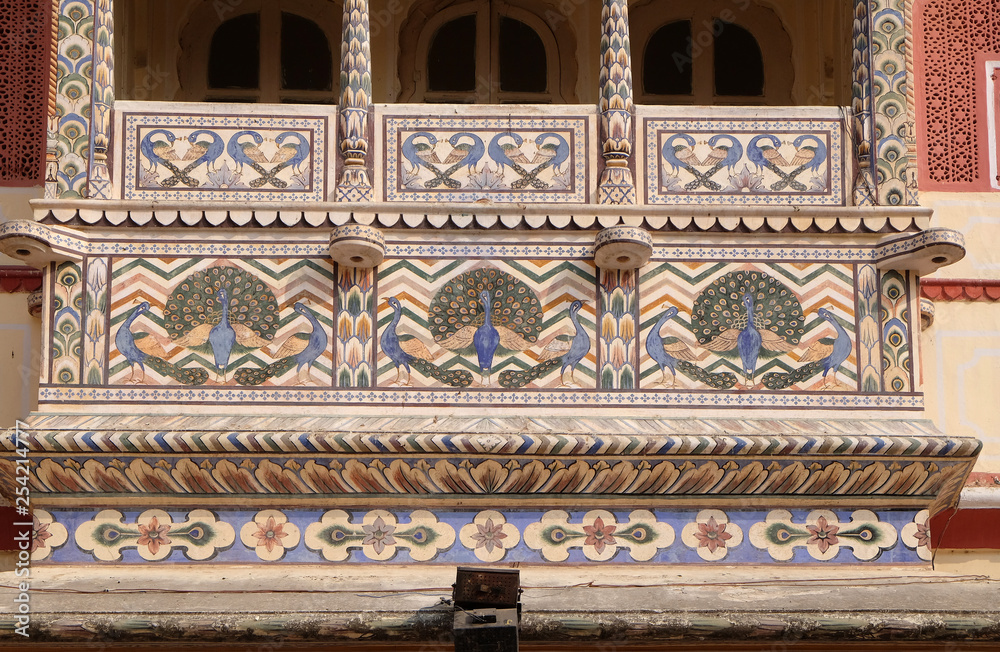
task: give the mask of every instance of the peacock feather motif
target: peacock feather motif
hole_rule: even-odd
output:
[[[212,354],[215,363],[213,368],[219,382],[225,383],[232,354],[238,356],[271,343],[279,326],[278,307],[272,290],[254,274],[235,267],[215,266],[208,269],[196,272],[185,279],[171,292],[164,307],[164,326],[172,343],[206,354]]]
[[[739,358],[744,376],[749,385],[753,385],[758,359],[762,357],[768,358],[792,351],[799,343],[805,332],[805,322],[800,302],[791,290],[781,282],[761,271],[746,270],[728,273],[716,280],[697,297],[692,312],[692,329],[701,346],[727,358]]]
[[[480,268],[469,271],[451,279],[436,293],[429,307],[428,324],[433,338],[439,345],[462,355],[476,355],[484,386],[489,384],[495,357],[527,349],[536,343],[543,329],[543,313],[540,301],[528,286],[508,273],[494,268]]]

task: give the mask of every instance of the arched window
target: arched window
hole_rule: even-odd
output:
[[[189,100],[284,103],[336,103],[338,83],[334,71],[338,69],[339,49],[332,48],[331,43],[340,43],[341,6],[324,0],[295,0],[278,3],[266,0],[243,0],[222,23],[206,21],[195,11],[182,34],[180,68],[181,96]]]
[[[632,43],[641,45],[640,56],[636,58],[636,78],[641,81],[636,96],[640,103],[702,104],[790,104],[794,72],[791,59],[791,42],[775,12],[754,5],[738,14],[730,8],[732,4],[706,0],[686,6],[661,4],[643,6],[633,14]],[[756,35],[764,37],[764,48]]]
[[[564,102],[573,100],[576,68],[572,50],[572,41],[563,34],[558,38],[544,20],[530,10],[532,3],[524,2],[524,7],[488,0],[473,0],[430,10],[414,10],[402,28],[399,65],[401,86],[400,101],[431,102],[504,103]]]

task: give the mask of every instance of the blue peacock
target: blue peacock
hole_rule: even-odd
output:
[[[560,387],[574,387],[579,385],[575,377],[576,368],[591,350],[591,340],[589,334],[579,319],[579,313],[583,306],[582,301],[574,300],[569,309],[569,317],[574,330],[572,334],[561,333],[550,339],[545,345],[539,358],[540,362],[529,369],[509,369],[500,373],[498,380],[502,387],[514,389],[523,387],[532,381],[544,376],[556,367],[560,367]],[[569,379],[565,376],[569,369]]]
[[[143,301],[132,310],[120,326],[115,336],[115,346],[131,365],[131,374],[124,384],[139,384],[145,381],[145,365],[164,376],[171,377],[186,385],[202,385],[208,380],[208,372],[203,369],[182,368],[165,360],[167,355],[162,345],[150,332],[132,330],[134,324],[139,317],[150,310],[149,302]],[[135,377],[137,368],[142,372],[139,378]]]
[[[711,284],[697,297],[692,313],[692,329],[701,346],[724,357],[739,358],[742,372],[748,387],[754,387],[759,359],[773,357],[794,350],[804,334],[805,324],[800,303],[792,291],[779,281],[761,271],[749,270],[728,273]]]
[[[389,297],[386,302],[393,310],[392,320],[382,332],[379,340],[381,352],[390,358],[396,369],[396,379],[392,384],[410,386],[411,365],[421,373],[454,387],[467,387],[473,383],[472,374],[465,370],[451,370],[443,369],[432,362],[432,357],[426,345],[414,335],[399,333],[397,329],[402,317],[402,306],[396,297]],[[402,376],[404,370],[406,375]]]
[[[687,377],[706,384],[716,389],[728,389],[736,385],[736,376],[729,372],[711,373],[693,364],[701,359],[679,338],[671,336],[664,338],[661,333],[663,327],[679,313],[677,307],[669,307],[659,318],[647,335],[645,343],[647,353],[659,366],[661,374],[659,385],[670,388],[676,387],[676,375],[678,368]],[[672,375],[669,384],[665,373],[669,368]]]
[[[303,385],[309,383],[312,366],[327,348],[328,340],[327,333],[314,311],[302,302],[296,302],[293,306],[293,311],[307,319],[310,325],[309,332],[296,332],[286,338],[273,357],[276,361],[262,368],[240,368],[235,372],[234,377],[237,383],[243,385],[260,385],[270,378],[281,376],[295,366],[298,376],[296,385]]]
[[[440,346],[464,355],[475,355],[483,386],[490,386],[497,357],[527,349],[536,343],[543,328],[543,313],[540,301],[528,286],[508,273],[494,268],[478,268],[462,274],[448,281],[434,297],[429,308],[428,325],[434,339]]]
[[[212,356],[216,380],[221,383],[227,382],[231,356],[240,356],[271,343],[279,327],[278,310],[273,291],[254,274],[235,267],[215,266],[190,275],[171,292],[164,307],[164,327],[173,343]]]
[[[822,371],[823,389],[840,386],[835,376],[840,367],[849,357],[853,349],[850,335],[831,311],[821,307],[817,312],[819,316],[833,326],[836,336],[832,338],[825,337],[812,344],[798,361],[807,364],[788,373],[774,372],[763,374],[762,384],[769,389],[784,389],[808,379]]]

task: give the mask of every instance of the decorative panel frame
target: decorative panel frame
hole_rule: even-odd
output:
[[[640,152],[645,176],[645,203],[673,205],[776,205],[794,203],[823,206],[846,206],[849,174],[844,162],[850,160],[845,151],[844,118],[836,110],[800,108],[783,110],[767,109],[710,109],[686,110],[682,108],[638,107],[641,142]]]
[[[453,107],[447,115],[429,116],[426,106],[404,105],[379,105],[376,110],[376,119],[382,143],[381,197],[388,202],[471,202],[482,201],[536,203],[592,203],[595,197],[597,165],[596,108],[572,105],[547,106],[542,109],[520,107],[515,111],[500,107]]]
[[[336,144],[336,121],[334,112],[324,113],[316,107],[295,107],[260,105],[207,105],[119,102],[116,107],[116,121],[120,135],[116,159],[119,165],[118,197],[125,200],[234,201],[296,201],[325,202],[330,189],[333,172],[329,150]]]

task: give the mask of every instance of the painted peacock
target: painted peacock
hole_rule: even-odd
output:
[[[794,350],[804,334],[805,324],[800,303],[792,291],[779,281],[761,271],[738,271],[728,273],[715,281],[697,297],[692,313],[692,329],[701,346],[724,357],[738,358],[748,387],[753,387],[759,357],[773,357]]]
[[[192,369],[182,368],[165,360],[167,355],[163,347],[152,334],[142,331],[133,331],[132,327],[136,320],[150,309],[150,303],[143,301],[131,311],[119,328],[115,336],[115,343],[117,348],[130,364],[132,372],[125,384],[139,384],[145,381],[145,365],[164,376],[171,377],[186,385],[202,385],[208,380],[208,373],[202,369]],[[142,373],[139,378],[135,378],[137,366]]]
[[[530,382],[543,376],[558,367],[560,368],[560,387],[571,387],[578,386],[575,376],[576,367],[589,353],[591,346],[591,339],[586,329],[579,320],[579,313],[583,306],[582,301],[574,300],[569,309],[569,317],[573,327],[573,334],[562,333],[550,339],[545,345],[539,358],[540,363],[526,370],[514,369],[505,370],[498,376],[499,384],[503,387],[513,389],[523,387]],[[567,369],[570,373],[569,379],[565,378]]]
[[[192,274],[178,285],[170,294],[164,307],[164,327],[173,343],[212,356],[218,382],[225,383],[232,354],[241,355],[271,343],[279,326],[278,310],[273,291],[254,274],[235,267],[216,266]]]
[[[835,338],[825,337],[812,344],[798,361],[808,364],[788,373],[772,372],[763,375],[762,382],[767,389],[784,389],[808,379],[822,371],[824,389],[841,385],[836,379],[837,371],[850,355],[853,349],[849,334],[832,312],[821,307],[818,311],[819,316],[834,326]]]
[[[305,385],[309,380],[312,366],[327,348],[328,338],[326,331],[315,313],[302,302],[296,302],[293,307],[294,311],[307,319],[310,325],[310,332],[296,332],[287,337],[274,356],[277,360],[263,368],[240,368],[235,372],[234,377],[237,383],[243,385],[260,385],[268,379],[279,376],[295,367],[299,376],[296,385]]]
[[[687,377],[706,384],[716,389],[728,389],[736,385],[736,376],[729,372],[711,373],[693,364],[701,359],[680,339],[672,336],[664,338],[661,334],[662,327],[679,313],[677,307],[669,307],[660,317],[648,333],[645,342],[647,354],[657,363],[661,372],[661,380],[658,384],[664,387],[672,388],[676,387],[676,374],[678,369]],[[668,384],[666,373],[667,368],[671,371],[672,377]]]
[[[543,328],[543,314],[540,301],[529,287],[508,273],[494,268],[478,268],[462,274],[448,281],[434,297],[429,308],[428,323],[433,338],[440,346],[464,355],[476,355],[483,386],[489,386],[496,357],[527,349],[536,343]]]
[[[432,357],[426,345],[415,336],[396,332],[402,316],[402,306],[395,297],[389,297],[386,302],[393,310],[392,322],[382,331],[379,342],[381,350],[395,365],[397,374],[393,384],[410,386],[411,382],[410,376],[411,366],[423,374],[436,379],[447,385],[455,387],[467,387],[472,384],[473,378],[471,373],[465,370],[445,370],[431,362]],[[406,373],[405,380],[401,377],[404,369]]]

